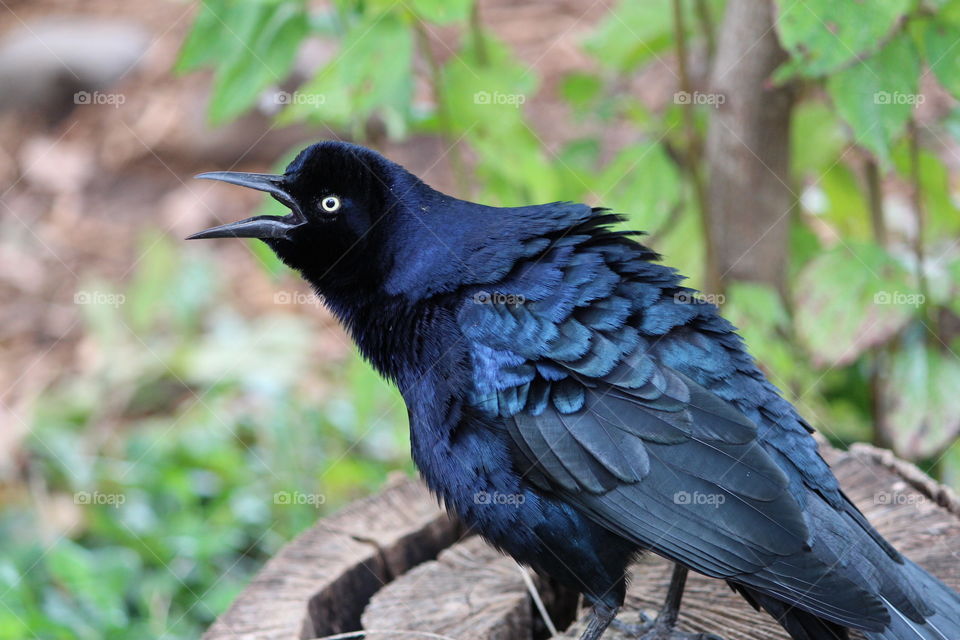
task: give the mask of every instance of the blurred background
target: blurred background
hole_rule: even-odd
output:
[[[0,638],[193,638],[218,616],[270,554],[324,513],[379,487],[391,472],[411,473],[405,413],[398,394],[374,375],[314,295],[255,242],[185,243],[184,236],[208,226],[279,209],[253,193],[190,178],[208,170],[277,171],[310,141],[339,137],[372,146],[448,193],[490,204],[517,205],[569,199],[612,208],[649,233],[646,240],[739,326],[762,367],[824,437],[838,447],[861,440],[888,447],[947,484],[960,487],[960,213],[958,209],[960,122],[960,0],[726,0],[529,0],[244,0],[0,0],[0,486]]]

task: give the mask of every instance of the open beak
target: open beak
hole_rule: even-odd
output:
[[[281,238],[286,237],[287,232],[302,223],[302,215],[295,200],[286,189],[284,176],[264,174],[224,171],[199,174],[196,178],[220,181],[238,185],[269,193],[277,200],[290,208],[294,214],[282,217],[261,215],[211,228],[190,236],[186,239],[231,238]]]

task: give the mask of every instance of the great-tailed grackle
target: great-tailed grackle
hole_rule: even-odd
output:
[[[849,500],[817,450],[811,427],[760,372],[731,325],[631,234],[610,227],[621,219],[605,210],[568,202],[500,209],[460,200],[436,191],[403,168],[366,148],[338,142],[321,142],[302,151],[280,176],[219,171],[198,176],[266,191],[292,210],[284,217],[261,216],[196,233],[192,238],[252,237],[265,241],[287,265],[300,272],[348,329],[363,355],[402,391],[410,418],[412,455],[426,483],[456,515],[502,551],[582,593],[593,606],[584,640],[600,638],[624,600],[626,567],[638,552],[649,549],[678,563],[670,595],[659,620],[638,631],[649,639],[690,637],[673,629],[687,568],[725,581],[751,604],[770,613],[798,640],[847,638],[847,628],[861,630],[871,639],[960,640],[960,597],[888,544]]]

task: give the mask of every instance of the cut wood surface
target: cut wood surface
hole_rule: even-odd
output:
[[[495,550],[475,536],[442,552],[438,559],[415,568],[375,594],[362,617],[363,628],[375,630],[428,631],[459,640],[529,638],[533,630],[542,628],[542,619],[536,611],[519,566],[515,561]],[[533,582],[546,599],[545,606],[555,610],[557,591],[544,587],[546,582],[529,572]],[[370,639],[409,640],[410,635],[377,634]],[[576,606],[576,597],[567,599],[567,608]]]
[[[419,632],[461,640],[546,638],[544,623],[515,563],[474,537],[464,539],[462,530],[445,517],[425,488],[412,481],[404,481],[373,497],[355,503],[317,525],[284,548],[264,569],[204,637],[209,638],[311,638],[364,628],[371,631],[370,640],[395,639],[415,640]],[[822,447],[846,493],[889,541],[954,588],[960,588],[960,501],[954,493],[888,452],[858,444],[846,453]],[[681,610],[680,625],[683,630],[713,632],[729,640],[787,639],[786,635],[768,615],[756,612],[722,582],[691,573]],[[654,616],[662,601],[670,578],[671,564],[649,554],[632,567],[632,581],[620,619],[636,623],[638,610]],[[582,629],[582,621],[569,625],[576,612],[576,597],[534,576],[534,582],[563,638],[575,638]],[[608,640],[624,640],[624,636],[611,628],[604,637]]]
[[[435,499],[420,482],[404,479],[389,486],[379,494],[353,503],[333,516],[323,519],[282,549],[278,555],[271,559],[231,606],[204,635],[204,640],[246,639],[259,640],[311,638],[358,629],[361,613],[371,595],[395,577],[433,557],[460,538],[460,527],[439,508]]]

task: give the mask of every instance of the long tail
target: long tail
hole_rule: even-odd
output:
[[[763,609],[775,619],[790,635],[793,640],[848,640],[849,636],[846,628],[818,617],[756,590],[745,587],[731,582],[730,586],[739,593],[756,609]]]
[[[960,596],[936,578],[914,563],[906,559],[902,569],[903,579],[912,586],[929,612],[916,621],[887,599],[881,597],[890,614],[890,623],[884,631],[864,633],[869,640],[960,640]],[[733,583],[729,584],[752,605],[765,610],[781,624],[794,640],[848,640],[848,630],[761,592]],[[917,617],[915,609],[910,615]]]
[[[847,557],[847,563],[835,562],[829,566],[834,580],[842,586],[843,581],[871,596],[863,601],[863,611],[873,610],[873,622],[864,616],[860,632],[870,640],[960,640],[960,595],[923,569],[894,550],[867,522],[859,512],[851,510],[850,515],[858,517],[854,523],[837,517],[838,513],[819,501],[810,501],[806,507],[818,534],[813,545],[826,558]],[[785,628],[794,640],[846,640],[848,620],[857,620],[854,608],[846,611],[844,616],[826,620],[831,610],[806,606],[808,602],[788,602],[779,595],[757,586],[727,582],[755,607],[765,609]],[[882,613],[882,621],[877,620],[877,612]]]
[[[920,621],[912,620],[889,601],[884,600],[891,615],[891,622],[887,629],[882,632],[865,634],[871,640],[960,640],[960,596],[936,578],[911,561],[905,560],[903,575],[918,593],[923,601],[933,613],[924,616],[924,620]]]

